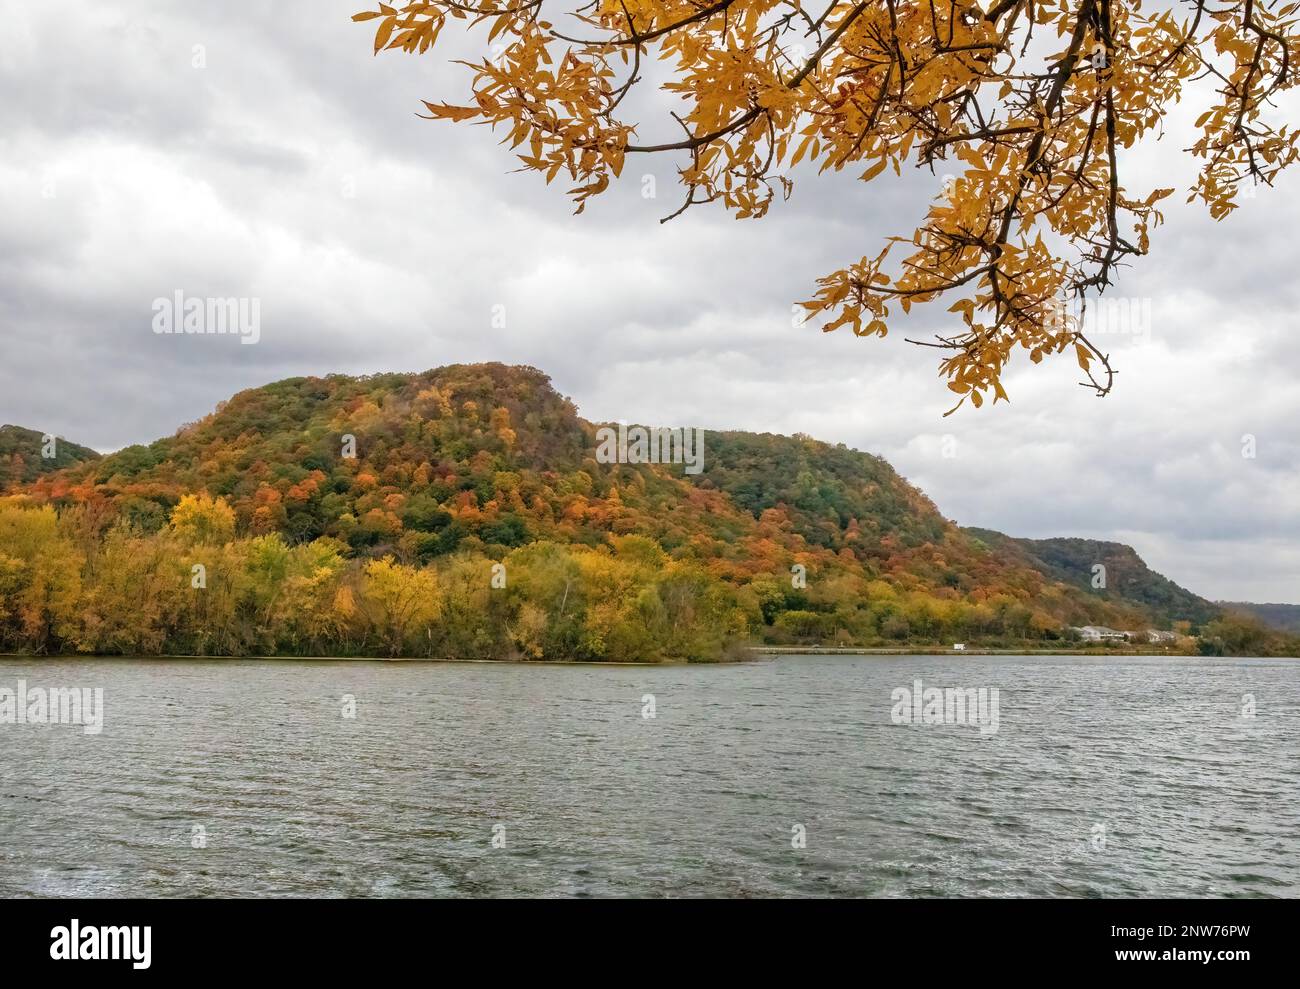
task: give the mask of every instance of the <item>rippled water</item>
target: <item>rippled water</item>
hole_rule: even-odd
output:
[[[0,896],[808,895],[1300,896],[1300,664],[1290,661],[1133,658],[791,656],[736,667],[620,667],[402,663],[109,660],[0,660],[0,685],[103,687],[105,731],[94,737],[73,726],[0,724]],[[985,737],[968,725],[894,725],[890,692],[918,678],[927,686],[999,688],[999,730]],[[1253,695],[1257,714],[1243,718],[1243,695]],[[356,699],[356,718],[343,717],[345,694]],[[806,848],[792,848],[798,825],[806,832]],[[655,718],[642,717],[652,694]]]

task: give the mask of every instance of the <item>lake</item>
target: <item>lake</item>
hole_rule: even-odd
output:
[[[785,656],[731,666],[626,667],[247,660],[0,659],[0,693],[78,687],[103,690],[103,731],[76,724],[23,723],[0,720],[0,896],[726,896],[1300,896],[1300,664],[1287,660],[1136,657],[987,657],[973,656]],[[923,687],[985,689],[985,705],[927,709],[909,699],[919,679]]]

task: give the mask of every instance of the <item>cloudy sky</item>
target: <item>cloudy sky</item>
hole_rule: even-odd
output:
[[[1120,377],[1110,398],[1093,398],[1064,359],[1043,370],[1020,359],[1005,382],[1013,402],[943,417],[950,395],[936,376],[934,351],[905,344],[899,331],[883,342],[793,325],[791,303],[809,297],[816,278],[879,248],[883,236],[911,231],[939,181],[925,172],[865,184],[799,174],[794,196],[761,221],[739,221],[706,206],[659,225],[678,204],[671,159],[632,163],[622,183],[575,218],[560,186],[518,173],[489,130],[418,120],[419,98],[461,101],[467,75],[443,54],[371,56],[369,26],[350,23],[361,0],[201,3],[107,0],[78,8],[0,0],[0,340],[0,418],[107,450],[169,434],[239,390],[295,375],[420,370],[449,363],[490,360],[541,367],[586,417],[808,434],[883,455],[956,521],[1027,536],[1074,535],[1131,542],[1153,567],[1208,598],[1300,602],[1300,352],[1291,339],[1296,323],[1300,175],[1292,173],[1221,225],[1175,194],[1148,257],[1126,275],[1116,295],[1150,302],[1150,334],[1107,339]],[[186,295],[260,298],[261,342],[247,347],[233,337],[163,337],[151,332],[154,298]],[[1199,109],[1185,100],[1163,145],[1132,156],[1124,179],[1131,190],[1190,183],[1194,170],[1180,129]],[[944,328],[943,312],[924,312],[905,328],[913,336]],[[655,175],[656,198],[643,197],[643,175]],[[1255,457],[1242,456],[1244,435],[1254,436]]]

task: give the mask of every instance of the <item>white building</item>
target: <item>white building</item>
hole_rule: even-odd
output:
[[[1108,641],[1128,641],[1129,633],[1102,626],[1089,626],[1077,627],[1073,630],[1078,632],[1082,640],[1091,642]]]

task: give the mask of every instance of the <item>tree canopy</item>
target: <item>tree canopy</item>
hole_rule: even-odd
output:
[[[895,312],[943,299],[954,327],[923,344],[941,349],[940,372],[961,402],[1007,399],[1000,377],[1017,347],[1035,363],[1062,352],[1077,360],[1089,388],[1104,396],[1114,384],[1109,355],[1085,334],[1079,309],[1113,283],[1119,266],[1145,252],[1169,188],[1129,191],[1120,181],[1121,154],[1145,139],[1160,139],[1169,110],[1194,80],[1208,81],[1191,152],[1203,162],[1188,201],[1201,200],[1217,220],[1235,209],[1243,183],[1269,182],[1296,157],[1296,132],[1274,119],[1272,98],[1295,84],[1300,55],[1294,4],[1263,0],[1187,0],[1173,5],[1127,0],[834,0],[806,6],[801,0],[598,0],[557,11],[553,0],[420,0],[354,15],[376,24],[375,51],[429,52],[450,20],[482,33],[483,57],[466,62],[472,96],[467,102],[425,101],[430,119],[478,122],[500,129],[525,169],[570,179],[578,211],[622,172],[630,156],[675,155],[684,198],[674,217],[693,205],[717,202],[741,218],[763,217],[775,197],[792,193],[791,170],[804,158],[823,172],[850,169],[866,181],[907,163],[951,175],[914,231],[867,247],[864,257],[824,276],[805,307],[828,331],[847,326],[857,335],[884,335]],[[672,101],[629,97],[650,77]]]
[[[294,378],[242,392],[171,436],[0,488],[0,652],[252,655],[393,655],[477,659],[718,660],[743,641],[900,647],[961,642],[1005,646],[1062,644],[1066,626],[1097,624],[1123,629],[1200,628],[1223,611],[1151,573],[1129,547],[1073,540],[1029,541],[956,526],[881,458],[807,437],[710,431],[702,473],[687,474],[682,463],[603,463],[595,457],[598,430],[535,369],[488,364],[359,377]],[[1096,561],[1111,570],[1107,590],[1090,586]],[[43,434],[29,431],[20,453],[38,456]],[[1224,630],[1219,648],[1232,651],[1244,638]],[[1295,655],[1295,640],[1278,639],[1268,650]]]

